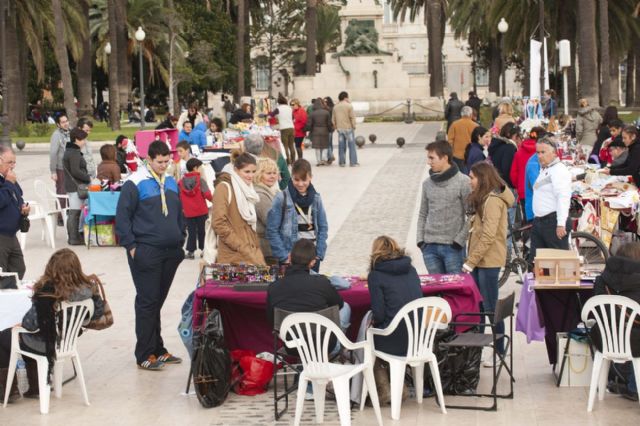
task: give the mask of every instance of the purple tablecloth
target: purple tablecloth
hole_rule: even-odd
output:
[[[206,285],[196,290],[193,304],[194,314],[194,328],[201,324],[203,320],[201,309],[205,298],[209,309],[217,309],[221,312],[226,342],[229,349],[250,349],[260,352],[273,350],[273,340],[271,327],[267,320],[266,311],[266,292],[238,292],[229,287]],[[422,291],[425,296],[440,296],[446,299],[451,307],[453,316],[465,312],[478,312],[482,298],[471,275],[464,274],[461,281],[440,283],[441,275],[431,275],[432,283],[422,285]],[[365,281],[352,279],[352,288],[338,292],[351,307],[351,325],[347,333],[350,338],[355,340],[360,323],[365,314],[370,308],[370,295]],[[479,317],[460,316],[456,321],[477,322]]]
[[[536,293],[532,287],[535,281],[532,273],[529,273],[525,278],[524,284],[520,296],[516,318],[516,330],[524,333],[527,339],[527,343],[531,343],[531,341],[545,341],[545,329],[541,321],[536,300]]]

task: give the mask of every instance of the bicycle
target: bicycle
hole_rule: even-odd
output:
[[[500,288],[507,282],[512,272],[518,275],[520,284],[524,283],[524,277],[527,271],[533,270],[533,264],[529,262],[529,248],[527,244],[529,233],[532,227],[532,223],[514,230],[509,223],[509,232],[512,243],[507,252],[507,259],[505,265],[501,270],[498,283]],[[583,232],[571,231],[569,241],[569,249],[575,251],[580,256],[585,269],[593,271],[602,271],[609,256],[609,250],[601,240],[595,236],[591,234]]]

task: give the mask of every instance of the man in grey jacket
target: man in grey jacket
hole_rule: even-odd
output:
[[[417,245],[421,249],[426,267],[430,274],[461,273],[465,255],[464,247],[468,236],[468,227],[466,223],[466,201],[471,191],[469,178],[461,172],[453,161],[453,154],[451,145],[445,141],[438,141],[430,143],[427,147],[429,169],[430,176],[423,182],[421,203],[417,227]]]
[[[87,170],[91,178],[96,178],[97,174],[97,166],[91,150],[88,139],[81,151],[85,160],[87,164]],[[93,128],[93,124],[91,120],[83,117],[79,119],[76,127],[80,129],[89,135],[90,135]]]
[[[66,195],[64,184],[64,179],[63,158],[67,143],[70,141],[69,136],[69,121],[67,115],[62,113],[55,119],[57,128],[53,133],[50,140],[50,167],[51,177],[56,185],[56,193],[60,195]],[[61,206],[64,209],[67,203],[65,198],[59,198]],[[58,216],[58,226],[63,226],[62,215]]]

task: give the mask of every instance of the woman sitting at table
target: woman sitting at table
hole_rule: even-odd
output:
[[[256,205],[260,199],[254,188],[253,181],[256,170],[256,158],[250,154],[234,152],[231,159],[232,164],[226,165],[216,183],[213,199],[212,225],[218,238],[218,246],[217,263],[244,263],[263,266],[266,262],[260,249],[260,245],[256,231],[257,225]]]
[[[498,298],[498,280],[501,267],[505,265],[507,250],[507,232],[508,210],[514,203],[515,199],[513,193],[499,175],[496,169],[488,163],[481,162],[474,165],[469,174],[472,191],[468,199],[468,205],[475,213],[470,224],[469,251],[467,258],[463,265],[464,272],[471,273],[482,296],[481,312],[494,312]],[[497,333],[504,333],[504,324],[500,323],[496,329]],[[498,346],[498,350],[501,354],[504,350],[502,338]]]
[[[370,268],[368,276],[368,287],[371,299],[371,305],[373,316],[373,326],[382,329],[386,328],[391,322],[400,309],[410,302],[422,297],[422,293],[420,281],[417,271],[411,264],[411,259],[393,238],[386,236],[380,236],[374,240],[370,259]],[[390,336],[374,336],[375,349],[386,353],[403,356],[407,354],[408,336],[406,327],[403,322]]]
[[[43,276],[33,286],[32,306],[24,316],[21,325],[24,329],[36,333],[28,334],[20,334],[20,346],[23,350],[47,356],[50,371],[55,359],[55,345],[59,338],[56,323],[55,312],[62,301],[73,302],[92,299],[94,303],[94,311],[92,319],[100,318],[104,312],[104,303],[98,292],[94,292],[92,283],[98,279],[94,276],[88,276],[83,273],[81,264],[76,254],[68,248],[57,250],[47,262]],[[6,385],[11,351],[11,342],[12,328],[0,331],[0,390],[2,396]],[[28,357],[23,357],[26,367],[29,389],[23,396],[30,398],[39,398],[38,372],[36,361]],[[9,401],[16,400],[19,396],[16,378],[14,377]]]
[[[229,121],[230,124],[236,124],[240,122],[249,123],[253,121],[253,115],[251,112],[251,105],[247,103],[243,103],[241,108],[238,109],[234,112]]]
[[[633,179],[636,185],[640,185],[640,143],[638,143],[638,129],[634,126],[626,126],[622,132],[622,140],[628,151],[628,157],[624,164],[603,169],[603,172],[615,176],[632,176]]]
[[[633,242],[624,245],[611,257],[607,260],[605,268],[602,273],[594,282],[594,295],[618,295],[627,297],[640,303],[640,242]],[[640,326],[637,319],[630,336],[632,357],[640,357]],[[623,378],[627,381],[627,393],[634,394],[637,401],[637,388],[633,368],[630,361],[621,368],[615,367],[630,372],[628,376]],[[596,348],[602,352],[602,340],[597,325],[591,329],[591,337]],[[613,388],[613,393],[619,393]]]

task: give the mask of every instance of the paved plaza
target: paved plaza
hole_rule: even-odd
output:
[[[21,400],[0,411],[0,425],[100,425],[104,424],[133,425],[256,425],[273,424],[272,393],[251,397],[231,393],[222,407],[203,410],[194,394],[184,395],[190,363],[166,366],[162,372],[139,371],[132,356],[135,341],[133,301],[135,293],[123,248],[73,248],[83,263],[85,272],[101,274],[115,320],[114,326],[104,331],[87,331],[80,340],[79,347],[91,405],[83,405],[79,384],[75,381],[64,386],[62,400],[52,397],[49,415],[40,415],[37,400]],[[442,123],[391,124],[362,124],[355,133],[367,139],[366,147],[358,151],[360,168],[334,166],[315,168],[313,182],[323,198],[329,221],[328,255],[322,265],[322,272],[359,275],[366,274],[371,242],[378,235],[387,234],[405,243],[420,273],[426,271],[415,243],[415,227],[418,205],[418,191],[426,173],[425,145],[434,138]],[[426,398],[420,406],[413,399],[403,403],[401,421],[391,421],[389,406],[382,407],[384,425],[555,425],[632,425],[640,423],[640,406],[615,395],[607,395],[603,403],[597,403],[592,414],[586,412],[588,388],[555,388],[544,344],[539,342],[528,344],[521,332],[515,335],[515,399],[499,401],[498,411],[493,413],[450,409],[447,415],[442,415],[433,398]],[[185,260],[180,266],[162,313],[165,343],[169,350],[186,359],[186,352],[176,330],[183,301],[195,285],[198,272],[198,261]],[[33,185],[35,178],[50,182],[48,167],[48,144],[35,144],[18,153],[16,173],[27,200],[33,197]],[[52,251],[40,238],[40,224],[34,224],[28,235],[25,256],[27,267],[26,279],[37,279]],[[372,408],[362,411],[352,410],[354,425],[376,425]],[[335,402],[326,401],[325,425],[339,424]],[[313,402],[305,403],[304,424],[314,424]],[[480,390],[488,390],[490,369],[482,368]],[[66,237],[63,228],[57,228],[56,248],[66,247]],[[290,405],[289,413],[275,424],[293,424],[294,405]],[[448,404],[473,403],[473,400],[444,396]],[[520,286],[511,281],[501,291],[520,291]],[[400,135],[408,141],[403,149],[396,148],[395,141]],[[367,140],[370,133],[378,135],[375,146]],[[315,157],[311,150],[304,153],[313,165]],[[93,152],[97,154],[100,143],[92,143]],[[507,386],[504,376],[500,384]]]

